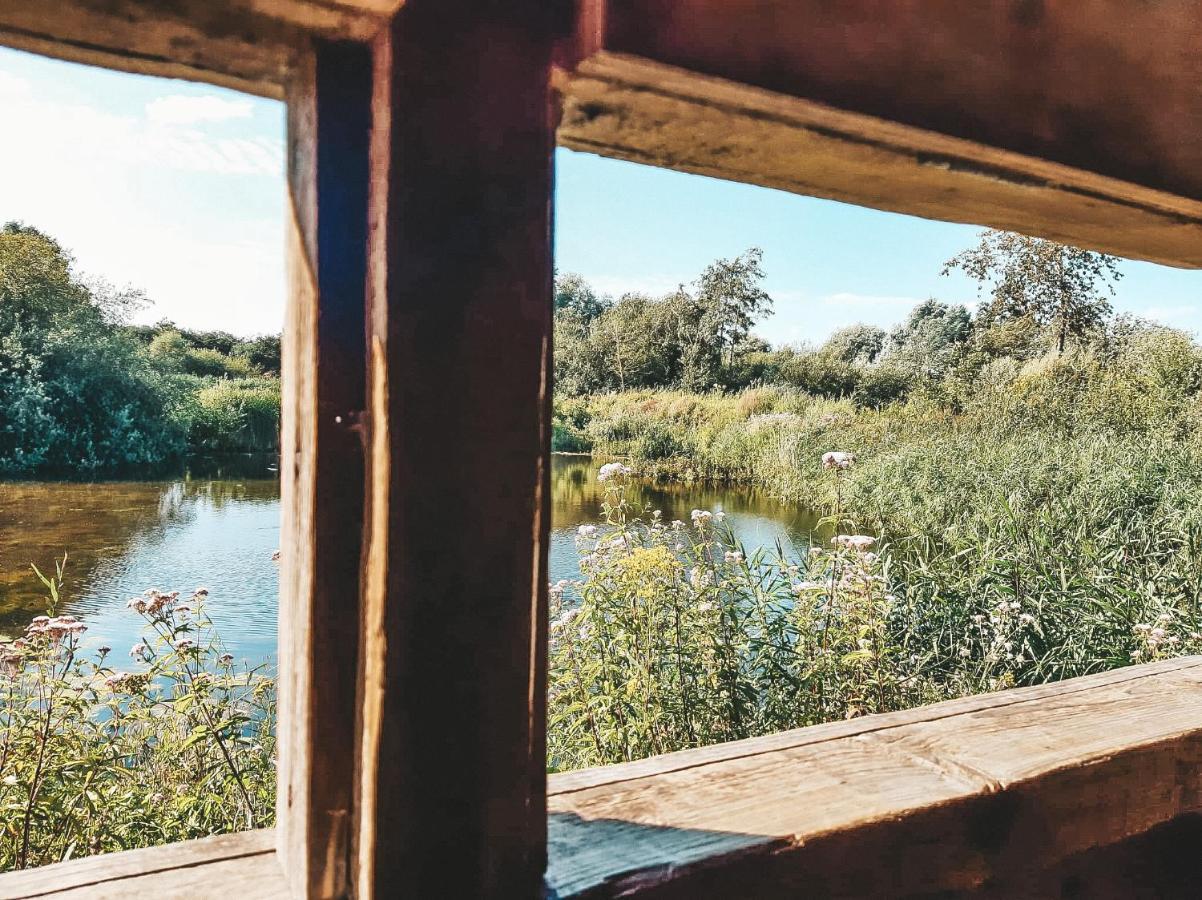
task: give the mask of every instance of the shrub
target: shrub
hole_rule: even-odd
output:
[[[58,575],[44,580],[51,589],[51,614],[33,619],[24,637],[0,647],[0,869],[26,868],[79,856],[273,825],[275,801],[274,681],[258,669],[237,669],[222,648],[206,612],[207,591],[201,588],[189,597],[151,590],[130,604],[145,620],[145,638],[130,651],[136,669],[118,672],[112,665],[113,650],[101,648],[92,659],[83,657],[79,640],[87,625],[68,615],[53,615],[62,578]]]
[[[694,509],[691,523],[662,521],[658,513],[633,518],[621,476],[608,480],[602,525],[579,527],[580,578],[551,586],[549,766],[553,771],[609,763],[977,693],[1064,678],[1143,661],[1202,651],[1202,620],[1197,591],[1202,529],[1197,515],[1143,533],[1123,516],[1100,528],[1098,512],[1073,499],[1068,510],[1020,518],[1002,501],[991,520],[963,522],[941,542],[930,534],[894,538],[845,535],[792,559],[767,549],[746,553],[716,513]],[[909,457],[891,475],[917,470],[920,489],[943,483],[952,522],[966,472],[952,460]],[[859,484],[864,471],[837,469],[823,479],[832,490],[836,512],[827,523],[835,528],[873,486]],[[1145,477],[1114,474],[1101,492],[1128,509],[1141,505]],[[1080,479],[1078,471],[1059,472],[1050,464],[1035,473],[1033,488],[1043,493],[1045,479]],[[1139,563],[1126,559],[1117,578],[1115,548],[1139,547]]]
[[[240,356],[228,356],[215,349],[200,348],[187,350],[183,362],[183,371],[193,375],[211,377],[245,378],[255,375],[256,371],[247,359]]]
[[[266,378],[223,380],[201,389],[196,396],[190,440],[193,447],[210,451],[269,451],[277,448],[280,411],[280,388],[278,380]]]

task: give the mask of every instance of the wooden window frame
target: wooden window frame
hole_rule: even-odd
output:
[[[278,828],[107,855],[0,876],[2,897],[101,897],[151,889],[161,896],[207,896],[226,883],[248,897],[534,896],[688,896],[699,892],[791,896],[803,887],[835,896],[933,892],[1027,895],[1122,878],[1197,842],[1202,795],[1202,658],[1176,660],[548,778],[544,775],[551,301],[551,184],[553,145],[911,214],[1016,229],[1132,257],[1185,266],[1202,266],[1202,143],[1181,140],[1202,127],[1197,48],[1200,26],[1185,14],[1112,0],[1085,0],[1091,11],[1028,3],[952,4],[938,14],[818,0],[591,0],[494,4],[470,0],[193,0],[175,3],[12,0],[0,7],[0,43],[86,63],[228,86],[288,101],[289,275],[283,422]],[[1117,59],[1125,64],[1124,94],[1107,93],[1094,78]],[[1155,60],[1139,50],[1152,33],[1162,42]],[[1131,99],[1157,95],[1166,114]],[[971,84],[973,106],[948,85]]]

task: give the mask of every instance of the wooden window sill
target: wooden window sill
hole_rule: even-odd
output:
[[[235,889],[240,900],[282,900],[290,896],[276,856],[276,834],[268,829],[228,835],[222,835],[162,846],[106,854],[0,875],[0,899],[23,900],[27,898],[53,898],[57,900],[128,900],[135,897],[172,898],[197,898],[218,896],[218,889]]]
[[[1202,657],[1190,657],[1117,670],[1085,678],[957,700],[912,710],[823,725],[619,765],[555,775],[549,779],[549,889],[554,897],[796,896],[800,889],[819,896],[895,896],[941,892],[955,895],[992,887],[1001,896],[1021,896],[1034,878],[1097,848],[1112,846],[1202,808]],[[240,900],[289,897],[271,829],[92,857],[0,876],[0,898],[211,897],[216,886],[236,886]]]
[[[1068,681],[951,701],[909,711],[860,718],[613,766],[556,775],[549,778],[549,888],[557,898],[639,896],[853,896],[958,895],[988,889],[998,896],[1043,896],[1048,885],[1038,879],[1096,848],[1109,847],[1202,808],[1202,656],[1132,667]]]

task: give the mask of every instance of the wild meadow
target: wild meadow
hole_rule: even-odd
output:
[[[691,522],[662,523],[653,510],[631,509],[615,489],[603,524],[580,535],[581,575],[553,586],[550,764],[557,769],[597,764],[1016,686],[1050,681],[1202,650],[1202,350],[1189,335],[1156,324],[1112,315],[1101,288],[1111,262],[1031,239],[987,233],[975,253],[948,263],[975,266],[990,293],[977,312],[928,300],[890,334],[864,325],[843,329],[822,345],[775,349],[736,339],[709,358],[708,389],[690,388],[680,373],[693,364],[678,330],[645,327],[622,341],[668,341],[655,354],[615,344],[625,369],[600,352],[614,340],[603,320],[628,302],[670,321],[704,294],[598,303],[597,326],[581,328],[581,283],[561,280],[561,325],[595,353],[591,370],[563,360],[566,373],[592,371],[598,387],[556,397],[555,445],[619,461],[623,477],[749,484],[826,515],[839,541],[788,559],[775,547],[740,547],[714,515],[699,509]],[[678,366],[671,377],[631,365],[657,356]],[[1079,281],[1059,278],[1076,265]]]
[[[209,591],[202,587],[188,594],[153,589],[129,601],[128,614],[144,621],[144,637],[130,648],[101,647],[85,654],[80,641],[89,626],[72,615],[55,614],[62,582],[62,570],[44,578],[49,596],[49,613],[32,618],[22,637],[3,645],[0,660],[0,871],[25,868],[87,855],[272,825],[276,811],[274,680],[262,670],[239,667],[222,648],[206,612]]]
[[[593,455],[605,498],[600,517],[575,533],[579,572],[550,586],[549,770],[604,764],[1202,651],[1202,350],[1191,336],[1161,325],[1113,315],[1107,298],[1120,274],[1110,257],[994,231],[949,264],[981,282],[979,308],[926,300],[891,331],[860,324],[842,329],[817,346],[770,347],[750,331],[770,307],[758,250],[713,263],[693,284],[663,296],[602,297],[575,275],[557,280],[553,449]],[[149,591],[128,604],[146,633],[132,648],[81,649],[87,623],[61,613],[61,572],[44,579],[49,608],[0,649],[0,870],[269,824],[275,812],[274,682],[270,671],[233,666],[207,615],[208,592]],[[278,343],[127,325],[128,297],[79,282],[62,247],[32,229],[9,225],[0,235],[0,470],[33,471],[68,461],[89,472],[147,463],[192,449],[262,449],[274,446],[278,407]],[[822,516],[823,538],[808,549],[741,545],[721,510],[698,508],[678,519],[634,500],[636,479],[747,485]]]

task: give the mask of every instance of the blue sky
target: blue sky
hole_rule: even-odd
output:
[[[139,320],[169,318],[188,327],[220,328],[246,334],[280,330],[284,301],[284,118],[281,104],[202,85],[119,74],[0,49],[0,115],[6,138],[0,142],[0,221],[22,220],[54,235],[75,253],[80,271],[116,284],[141,287],[154,303]],[[901,320],[915,303],[928,297],[975,304],[976,286],[962,278],[940,277],[942,262],[976,240],[977,227],[934,222],[562,151],[557,158],[556,256],[559,271],[580,273],[605,292],[665,292],[694,279],[709,261],[760,246],[776,312],[757,331],[773,343],[820,341],[835,328],[860,321],[887,326]],[[1177,327],[1202,333],[1202,273],[1126,261],[1114,306]]]

